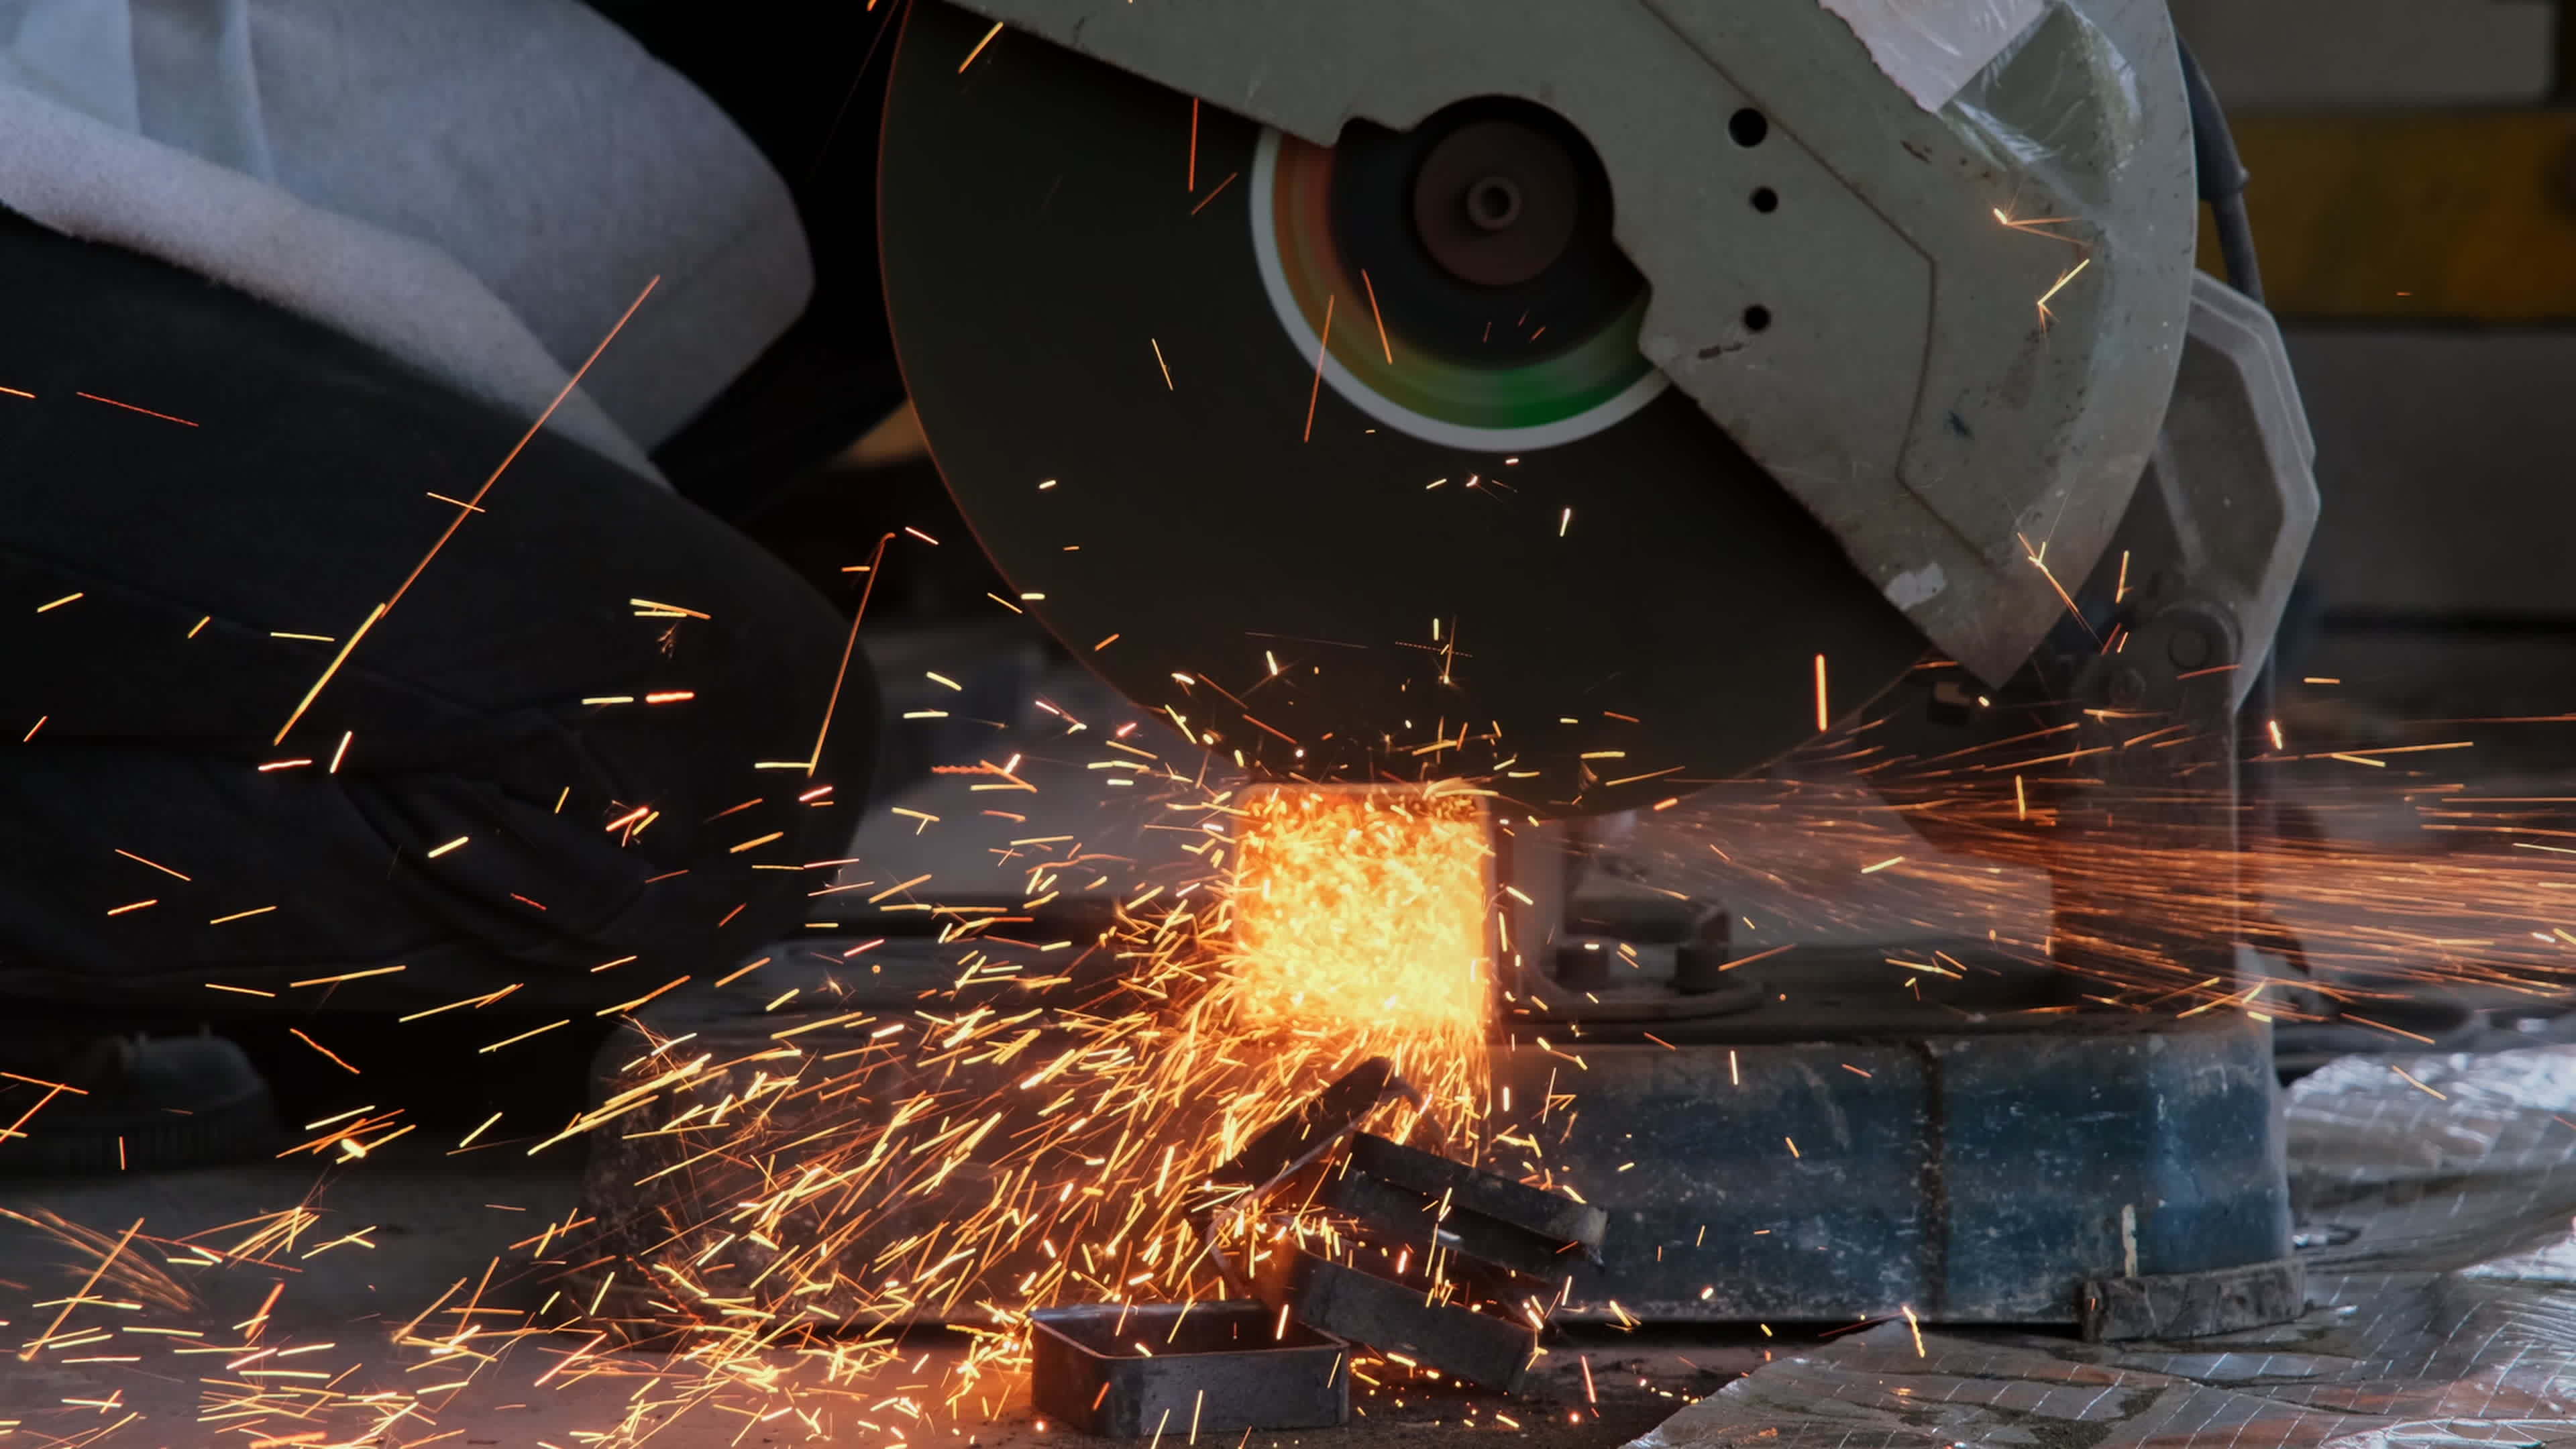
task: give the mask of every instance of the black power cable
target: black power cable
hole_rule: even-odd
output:
[[[2177,35],[2177,45],[2192,129],[2199,199],[2212,209],[2227,282],[2259,305],[2264,300],[2257,255],[2243,194],[2250,176],[2243,165],[2219,100],[2188,46]]]

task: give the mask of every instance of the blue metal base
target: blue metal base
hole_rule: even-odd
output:
[[[1602,1264],[1579,1272],[1567,1315],[1665,1320],[1845,1321],[1911,1311],[1925,1322],[2075,1323],[2079,1281],[2199,1272],[2285,1259],[2291,1251],[2283,1133],[2268,1025],[2234,1013],[2185,1020],[2064,1016],[2062,1028],[1847,1042],[1560,1043],[1584,1068],[1524,1041],[1496,1043],[1495,1078],[1532,1106],[1548,1088],[1574,1097],[1571,1131],[1561,1110],[1536,1131],[1544,1159],[1498,1147],[1494,1165],[1520,1171],[1530,1159],[1611,1213]]]

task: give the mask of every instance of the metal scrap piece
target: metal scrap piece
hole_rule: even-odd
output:
[[[1349,1170],[1425,1196],[1448,1199],[1454,1210],[1462,1209],[1548,1239],[1552,1247],[1568,1243],[1580,1243],[1586,1257],[1597,1261],[1607,1224],[1606,1210],[1364,1132],[1353,1143]]]
[[[2202,1272],[2089,1279],[2079,1286],[2079,1327],[2083,1339],[2093,1342],[2203,1337],[2297,1319],[2306,1309],[2306,1264],[2296,1256],[2271,1261]]]
[[[1233,1157],[1210,1173],[1209,1187],[1233,1192],[1191,1220],[1204,1252],[1230,1287],[1248,1293],[1253,1287],[1231,1255],[1221,1246],[1219,1222],[1229,1215],[1252,1207],[1282,1183],[1316,1162],[1351,1135],[1375,1108],[1390,1096],[1401,1096],[1418,1108],[1424,1106],[1424,1097],[1397,1073],[1391,1060],[1375,1056],[1359,1063],[1292,1110],[1263,1128]]]
[[[1397,1242],[1416,1242],[1546,1281],[1553,1290],[1570,1276],[1579,1257],[1588,1256],[1580,1241],[1538,1232],[1450,1202],[1444,1216],[1442,1197],[1391,1184],[1353,1164],[1326,1182],[1323,1205],[1360,1221],[1372,1232]]]
[[[1445,1373],[1506,1393],[1517,1392],[1538,1349],[1537,1331],[1528,1324],[1459,1306],[1430,1303],[1422,1289],[1285,1246],[1272,1256],[1261,1274],[1262,1298],[1275,1309],[1285,1307],[1296,1320],[1323,1331],[1434,1367]]]
[[[1597,1251],[1607,1222],[1603,1211],[1358,1130],[1360,1123],[1391,1094],[1423,1101],[1383,1057],[1365,1061],[1255,1135],[1243,1150],[1211,1175],[1212,1187],[1235,1189],[1234,1205],[1250,1206],[1348,1140],[1351,1156],[1322,1186],[1326,1204],[1362,1221],[1398,1245],[1425,1234],[1424,1270],[1439,1248],[1459,1255],[1438,1277],[1473,1298],[1510,1299],[1527,1277],[1564,1282],[1576,1255]],[[1271,1253],[1253,1285],[1218,1243],[1217,1223],[1229,1209],[1224,1204],[1196,1221],[1207,1252],[1230,1283],[1251,1288],[1266,1305],[1307,1325],[1505,1392],[1515,1392],[1538,1348],[1534,1325],[1439,1299],[1437,1286],[1385,1277],[1287,1245]]]
[[[1210,1303],[1141,1305],[1091,1304],[1036,1310],[1033,1319],[1031,1400],[1038,1411],[1084,1433],[1119,1438],[1212,1431],[1304,1429],[1341,1426],[1349,1417],[1349,1344],[1300,1323],[1279,1325],[1259,1302],[1230,1300]]]
[[[1256,1199],[1314,1162],[1352,1133],[1385,1098],[1399,1094],[1419,1108],[1425,1103],[1420,1092],[1398,1075],[1391,1060],[1374,1056],[1362,1062],[1256,1134],[1241,1151],[1211,1174],[1212,1186],[1241,1188],[1242,1199]]]

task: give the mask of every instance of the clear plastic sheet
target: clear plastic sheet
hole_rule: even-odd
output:
[[[2293,1324],[2183,1343],[2096,1345],[2026,1334],[1924,1332],[1895,1321],[1779,1360],[1720,1390],[1636,1442],[1643,1449],[1927,1449],[1970,1445],[2078,1449],[2138,1445],[2169,1449],[2403,1449],[2419,1446],[2576,1444],[2576,1071],[2576,1046],[2482,1055],[2344,1058],[2299,1081],[2288,1094],[2293,1193],[2310,1274],[2310,1312]]]
[[[2059,5],[1997,52],[1989,64],[1955,91],[1950,110],[1988,144],[2026,171],[2045,171],[2089,196],[2135,153],[2143,134],[2143,114],[2137,70],[2104,30],[2078,8]]]
[[[1823,7],[1846,22],[1863,43],[1877,66],[1927,111],[1936,113],[2006,48],[2028,30],[2046,8],[2045,0],[1818,0]]]

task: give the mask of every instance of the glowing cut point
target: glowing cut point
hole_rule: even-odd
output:
[[[1488,816],[1481,796],[1450,787],[1277,787],[1258,790],[1243,803],[1233,895],[1235,953],[1228,991],[1247,1025],[1331,1030],[1381,1038],[1409,1073],[1417,1069],[1402,1057],[1422,1053],[1481,1078],[1491,1007],[1493,949],[1489,921],[1495,892]]]

